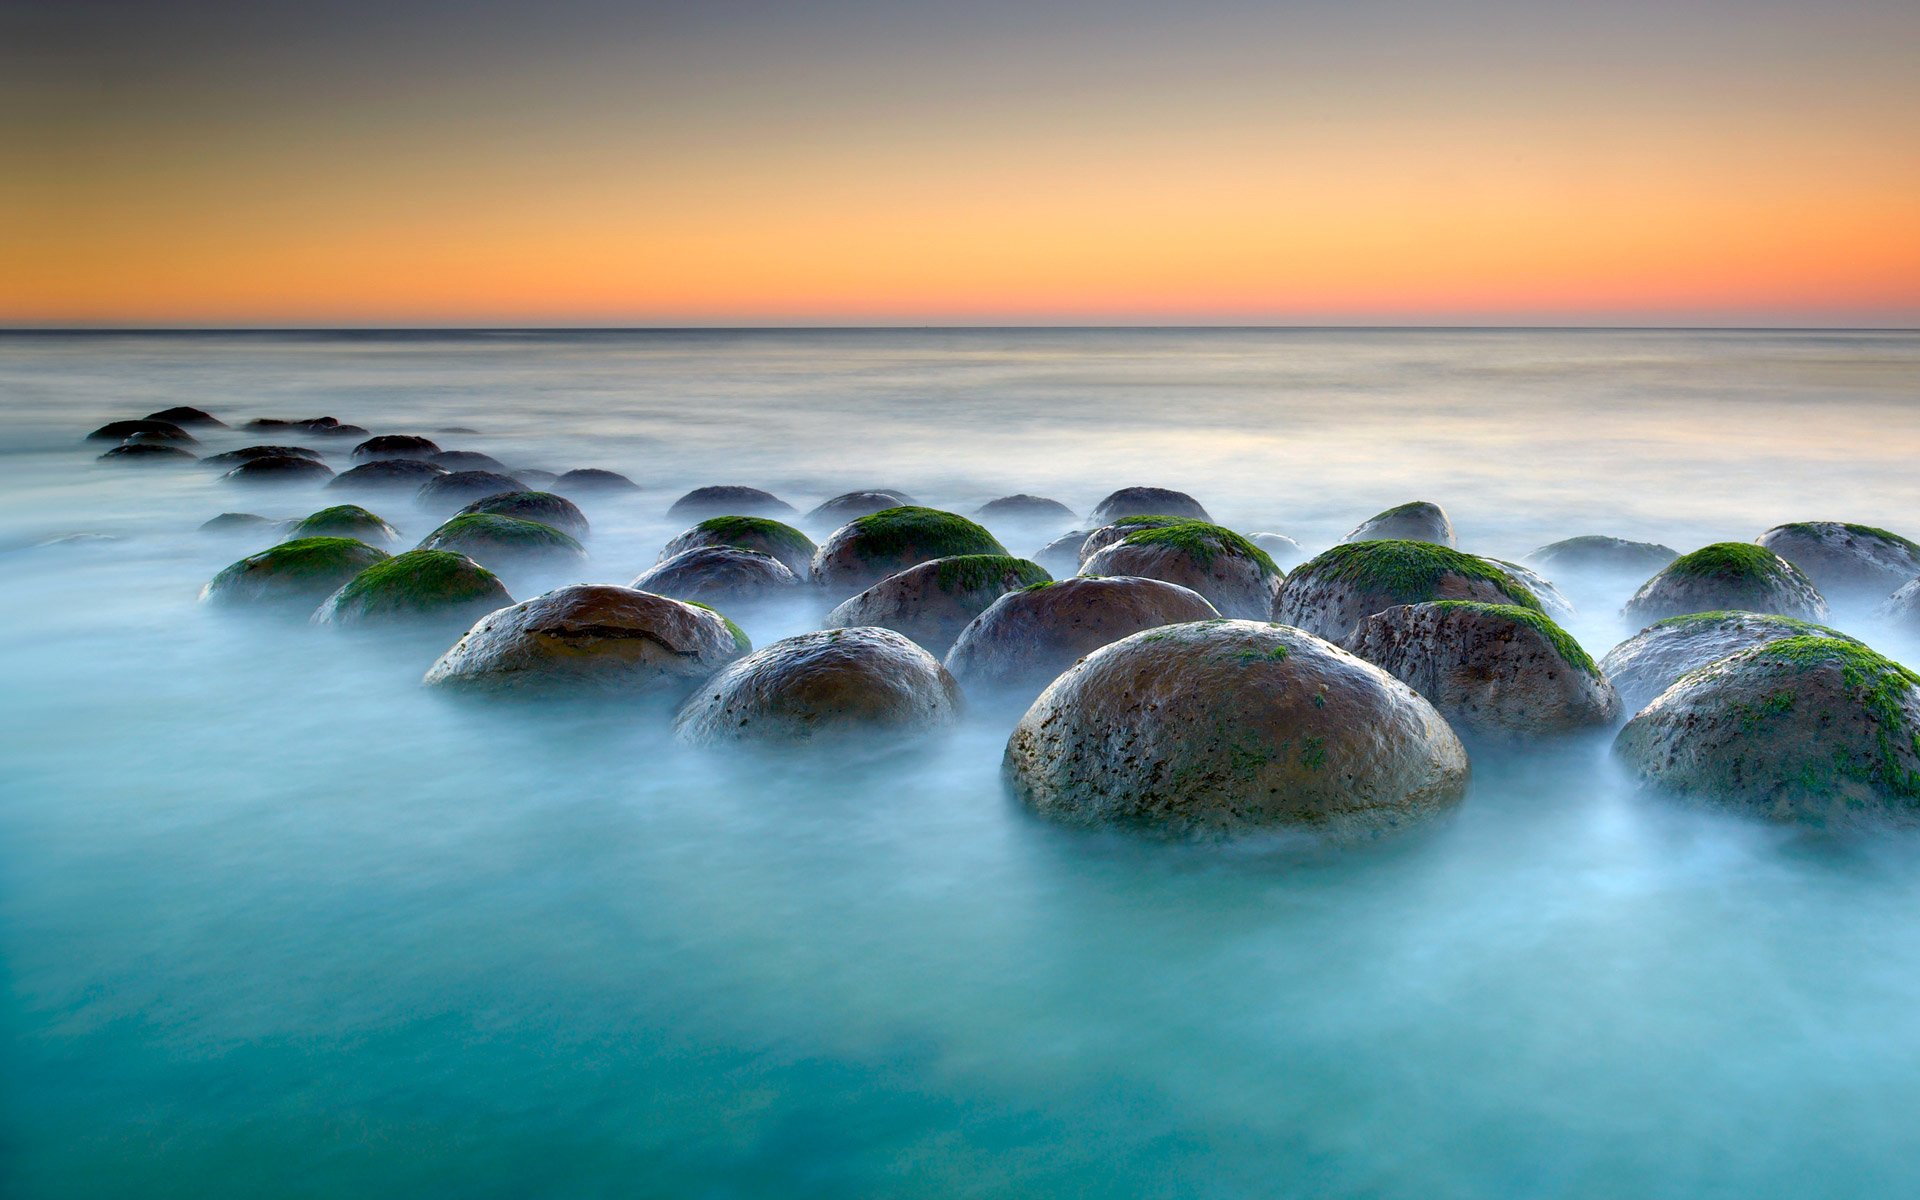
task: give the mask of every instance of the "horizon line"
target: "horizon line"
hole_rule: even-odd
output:
[[[509,324],[275,325],[0,325],[0,335],[257,334],[541,333],[908,332],[1301,331],[1514,332],[1740,332],[1920,333],[1920,325],[1706,324],[1627,324],[1425,323],[1369,322],[1285,323],[928,323],[918,324],[782,324],[776,323],[641,325]]]

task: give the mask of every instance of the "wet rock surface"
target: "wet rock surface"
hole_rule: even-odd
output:
[[[339,626],[405,625],[464,630],[486,614],[514,603],[499,577],[463,555],[442,551],[417,549],[396,555],[365,569],[323,601],[312,617],[315,624]]]
[[[1736,611],[1717,611],[1682,615],[1660,620],[1609,650],[1599,664],[1621,697],[1623,715],[1633,715],[1685,674],[1736,653],[1770,642],[1798,636],[1846,637],[1822,625],[1776,615]]]
[[[975,555],[937,559],[891,575],[834,608],[823,622],[828,628],[881,627],[901,633],[937,657],[945,655],[965,627],[1003,595],[1051,579],[1046,571],[1030,561],[1007,556]]]
[[[669,541],[658,556],[661,563],[682,552],[704,546],[732,546],[773,556],[803,580],[810,579],[813,559],[818,548],[812,540],[796,528],[770,518],[743,516],[722,516],[705,519]]]
[[[1400,540],[1426,542],[1453,548],[1458,546],[1455,531],[1448,514],[1439,505],[1426,501],[1413,501],[1384,511],[1363,522],[1341,540],[1346,543],[1382,540]]]
[[[1159,515],[1181,517],[1211,522],[1211,516],[1200,502],[1184,492],[1154,487],[1135,486],[1120,489],[1106,496],[1088,516],[1086,524],[1093,528],[1109,525],[1123,517],[1143,515]]]
[[[1909,582],[1920,577],[1920,544],[1887,530],[1863,525],[1817,520],[1776,526],[1756,538],[1756,544],[1780,556],[1803,573],[1827,601],[1859,606],[1879,604]]]
[[[1828,615],[1825,601],[1810,580],[1788,562],[1763,547],[1745,543],[1717,543],[1679,557],[1644,584],[1621,611],[1628,621],[1646,625],[1666,617],[1699,612],[1730,610],[1770,613],[1804,620],[1821,621]]]
[[[1270,618],[1283,574],[1265,553],[1241,536],[1216,525],[1195,521],[1185,521],[1156,528],[1137,529],[1089,557],[1080,573],[1091,576],[1125,576],[1157,579],[1189,588],[1207,598],[1223,617],[1264,621]]]
[[[986,529],[963,517],[939,510],[906,505],[862,517],[841,527],[818,548],[811,566],[811,578],[837,600],[866,589],[887,576],[933,559],[969,555],[1007,555],[1007,551]]]
[[[632,582],[633,588],[730,611],[736,607],[748,608],[796,596],[802,586],[802,579],[783,563],[769,555],[733,546],[705,546],[687,549],[651,567]]]
[[[1393,607],[1439,600],[1467,600],[1540,609],[1539,601],[1518,581],[1488,561],[1432,543],[1407,540],[1379,540],[1336,545],[1295,569],[1281,585],[1275,607],[1274,619],[1343,645],[1364,618]]]

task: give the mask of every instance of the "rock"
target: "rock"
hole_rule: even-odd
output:
[[[98,456],[98,461],[129,462],[140,464],[162,464],[177,465],[199,461],[196,456],[185,450],[168,445],[133,443],[116,447]]]
[[[632,582],[634,588],[678,599],[726,609],[744,608],[796,596],[803,582],[787,565],[767,554],[732,546],[703,546],[686,550],[654,565]]]
[[[147,419],[114,421],[100,427],[88,434],[85,440],[119,443],[136,434],[151,434],[176,444],[185,445],[197,444],[197,439],[178,425],[171,422]]]
[[[1030,561],[1008,556],[972,555],[934,559],[887,577],[833,609],[823,623],[830,628],[878,627],[900,632],[937,657],[946,654],[965,627],[1004,594],[1051,579],[1046,571]]]
[[[317,426],[303,421],[302,425],[317,435],[340,439],[350,438],[365,440],[370,434],[369,430],[356,424],[336,423],[325,426]]]
[[[189,406],[177,406],[149,414],[144,420],[170,424],[177,427],[200,426],[219,428],[228,428],[227,424],[205,411]]]
[[[578,507],[562,496],[542,491],[510,491],[483,497],[461,508],[456,515],[487,514],[515,517],[540,523],[562,531],[576,538],[583,538],[589,531],[587,519]]]
[[[1266,553],[1235,532],[1205,522],[1185,521],[1171,525],[1137,530],[1088,558],[1080,573],[1090,576],[1125,576],[1158,579],[1188,588],[1204,596],[1224,617],[1264,621],[1270,618],[1283,574]]]
[[[1452,548],[1457,546],[1455,531],[1447,514],[1439,505],[1424,501],[1414,501],[1386,510],[1363,522],[1341,540],[1346,543],[1386,540],[1400,540],[1432,543]]]
[[[1151,487],[1128,487],[1113,492],[1100,502],[1087,519],[1087,525],[1096,528],[1111,524],[1124,517],[1143,515],[1182,517],[1211,522],[1212,518],[1197,500],[1183,492]]]
[[[403,492],[412,495],[429,480],[448,474],[444,468],[420,459],[384,459],[366,463],[343,472],[328,484],[329,488],[363,494]]]
[[[293,423],[316,432],[321,432],[338,427],[340,423],[337,418],[330,416],[321,416],[312,418],[300,419]]]
[[[1545,614],[1533,609],[1468,601],[1442,601],[1390,608],[1364,619],[1353,639],[1352,652],[1402,680],[1427,699],[1458,732],[1493,740],[1517,740],[1564,735],[1612,724],[1621,704],[1610,683],[1583,648]]]
[[[934,657],[897,632],[876,627],[818,631],[781,640],[726,667],[686,702],[675,719],[675,735],[690,746],[746,742],[787,744],[811,741],[838,741],[862,734],[920,734],[955,722],[961,699],[953,679]]]
[[[315,483],[332,479],[335,473],[324,464],[312,459],[288,455],[272,455],[247,460],[230,469],[221,477],[226,482],[257,484],[292,484]]]
[[[456,691],[534,696],[560,694],[607,694],[675,700],[751,648],[738,627],[710,609],[628,588],[578,583],[486,615],[434,664],[423,680],[427,685]]]
[[[1052,683],[1021,719],[1008,742],[1004,771],[1017,798],[1039,814],[1074,825],[1132,827],[1170,836],[1223,835],[1265,829],[1312,831],[1344,839],[1374,835],[1411,824],[1458,804],[1466,790],[1469,762],[1459,740],[1429,702],[1384,671],[1298,629],[1252,621],[1210,621],[1167,626],[1131,636],[1096,651]]]
[[[362,507],[350,504],[330,507],[311,514],[294,525],[288,533],[288,540],[311,537],[343,537],[356,539],[369,545],[385,547],[396,543],[400,535],[396,529],[377,515]]]
[[[719,485],[699,488],[684,495],[669,508],[667,516],[687,519],[695,519],[723,515],[753,515],[783,517],[796,512],[792,506],[762,490],[745,486]]]
[[[431,439],[413,435],[383,435],[370,438],[356,445],[350,455],[356,460],[403,459],[429,459],[441,450]]]
[[[1717,543],[1679,557],[1644,584],[1622,610],[1622,617],[1641,626],[1672,615],[1727,610],[1773,613],[1808,620],[1824,620],[1828,611],[1823,597],[1800,571],[1768,549],[1745,543]]]
[[[1155,627],[1217,618],[1219,614],[1205,598],[1187,588],[1152,579],[1070,577],[1004,594],[962,630],[946,657],[946,666],[970,693],[999,693],[1027,700],[1084,655],[1133,634]]]
[[[1088,533],[1080,545],[1075,573],[1100,551],[1121,541],[1131,534],[1143,530],[1164,528],[1189,522],[1192,518],[1157,515],[1138,515],[1123,518]]]
[[[446,426],[435,430],[434,432],[441,435],[478,435],[480,431],[474,428],[462,426]]]
[[[1280,586],[1274,619],[1344,645],[1362,619],[1392,607],[1441,600],[1468,600],[1540,609],[1540,603],[1520,582],[1487,561],[1434,543],[1411,540],[1349,542],[1335,546],[1296,568]]]
[[[1802,522],[1778,526],[1757,537],[1756,543],[1781,557],[1802,572],[1827,601],[1863,606],[1880,603],[1911,580],[1920,577],[1920,545],[1893,532],[1864,525],[1833,522]]]
[[[453,517],[428,535],[418,548],[460,553],[496,571],[527,567],[578,564],[587,558],[582,545],[567,533],[539,522],[495,514],[476,513]]]
[[[218,535],[264,535],[286,526],[287,522],[250,513],[224,512],[198,526],[199,532]]]
[[[1548,616],[1557,622],[1564,622],[1577,614],[1573,603],[1549,580],[1537,572],[1523,565],[1487,556],[1476,556],[1517,580],[1535,596]]]
[[[464,630],[485,615],[514,603],[497,576],[463,555],[442,551],[417,549],[399,554],[365,569],[332,594],[320,606],[311,619],[316,624],[342,626],[421,624]]]
[[[868,490],[842,494],[820,504],[802,518],[802,523],[811,528],[833,530],[854,519],[891,508],[914,504],[914,500],[903,493],[889,490]]]
[[[1076,574],[1083,560],[1080,551],[1093,530],[1073,530],[1054,539],[1030,556],[1031,561],[1038,563],[1053,576],[1062,578]]]
[[[438,451],[428,459],[451,472],[472,471],[487,471],[502,475],[512,474],[505,466],[492,456],[480,452],[463,450]]]
[[[1890,819],[1908,824],[1920,810],[1920,677],[1850,639],[1803,636],[1774,640],[1723,658],[1682,677],[1629,721],[1614,744],[1615,752],[1639,778],[1667,791],[1741,809],[1774,820],[1835,826]]]
[[[1056,528],[1069,527],[1077,521],[1077,515],[1065,505],[1055,500],[1027,494],[1017,494],[995,499],[982,506],[974,515],[976,520],[982,523],[993,522],[1011,525],[1044,525]]]
[[[1598,535],[1583,535],[1545,545],[1524,556],[1524,561],[1540,569],[1575,574],[1624,573],[1644,578],[1672,562],[1679,553],[1663,545]]]
[[[121,445],[126,446],[159,446],[174,448],[172,439],[167,435],[148,432],[131,434]]]
[[[859,518],[839,528],[819,548],[812,561],[811,578],[839,599],[866,589],[887,576],[937,558],[982,554],[1006,556],[1007,550],[982,527],[958,515],[924,507],[902,506]]]
[[[769,555],[788,567],[802,582],[810,578],[812,560],[817,549],[814,542],[798,529],[769,518],[745,516],[718,516],[703,520],[667,543],[656,561],[663,562],[688,550],[708,546],[730,546]]]
[[[227,468],[260,458],[279,457],[289,457],[306,458],[317,462],[322,460],[322,455],[317,451],[300,446],[256,445],[205,457],[202,462]]]
[[[1738,611],[1713,611],[1669,617],[1655,623],[1609,650],[1599,665],[1620,696],[1625,714],[1633,715],[1682,676],[1718,660],[1768,642],[1802,636],[1849,638],[1824,626],[1782,616]]]
[[[1290,570],[1308,557],[1298,542],[1288,536],[1270,532],[1248,534],[1249,540],[1266,552],[1281,570]]]
[[[1920,578],[1903,586],[1874,610],[1873,616],[1910,632],[1920,632]]]
[[[421,508],[430,512],[452,513],[473,502],[504,493],[526,491],[525,485],[519,479],[489,471],[454,471],[425,480],[415,494],[415,501]]]
[[[223,607],[254,607],[296,610],[304,615],[363,570],[389,557],[384,552],[349,538],[323,537],[284,542],[237,561],[221,571],[201,590],[201,602]]]
[[[555,486],[560,476],[553,472],[535,468],[519,467],[505,472],[523,481],[529,488],[546,489]]]
[[[624,475],[608,470],[585,468],[569,470],[554,478],[551,485],[554,490],[563,494],[582,495],[608,495],[641,491],[640,487]]]

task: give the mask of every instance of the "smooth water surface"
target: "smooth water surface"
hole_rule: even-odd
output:
[[[611,334],[0,336],[0,1048],[0,1191],[9,1196],[930,1196],[1779,1197],[1908,1195],[1920,1186],[1920,840],[1905,833],[1833,841],[1680,807],[1624,788],[1600,739],[1476,761],[1473,792],[1455,817],[1399,841],[1334,855],[1266,844],[1171,846],[1051,829],[1011,806],[996,777],[1011,713],[976,710],[954,735],[863,757],[717,758],[676,749],[658,712],[452,705],[417,686],[438,647],[209,614],[194,603],[199,585],[255,542],[195,532],[223,509],[298,517],[332,496],[237,489],[207,469],[106,465],[79,438],[102,421],[190,403],[227,418],[331,416],[532,467],[620,469],[646,488],[631,500],[581,500],[594,525],[589,579],[628,582],[678,528],[666,505],[701,483],[756,484],[806,508],[837,492],[878,485],[964,512],[1009,491],[1055,496],[1080,513],[1126,483],[1188,489],[1224,523],[1324,547],[1377,509],[1418,497],[1447,505],[1468,549],[1509,558],[1569,534],[1609,533],[1690,548],[1796,519],[1844,519],[1920,531],[1920,334],[1622,332],[906,331]],[[1586,581],[1572,628],[1596,655],[1626,633],[1612,614],[1638,580]],[[203,452],[296,439],[344,466],[350,442],[209,433]],[[758,643],[808,627],[799,611],[748,624]],[[1843,613],[1836,620],[1912,663],[1914,647]],[[434,523],[409,505],[373,505],[414,539]],[[1050,531],[999,530],[1022,553]],[[517,597],[563,580],[508,579]]]

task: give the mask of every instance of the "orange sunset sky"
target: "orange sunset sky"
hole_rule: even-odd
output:
[[[1920,4],[1621,4],[1055,5],[715,4],[698,8],[606,4],[106,4],[12,4],[0,34],[0,324],[243,325],[1413,322],[1916,325],[1920,308]]]

